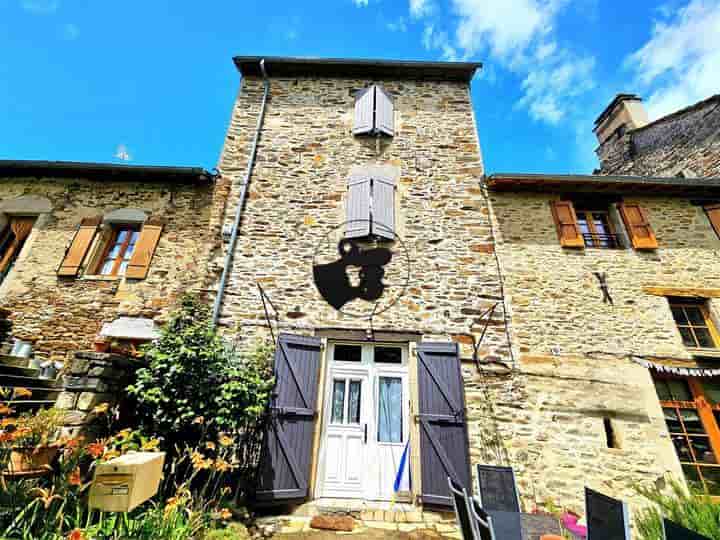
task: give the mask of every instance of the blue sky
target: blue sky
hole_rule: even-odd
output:
[[[599,0],[333,0],[294,2],[239,0],[194,1],[0,0],[0,159],[44,159],[201,166],[211,168],[216,164],[240,78],[231,61],[233,55],[276,55],[482,61],[486,68],[473,82],[473,97],[487,172],[591,172],[596,165],[592,122],[616,92],[633,92],[644,96],[651,119],[702,99],[720,90],[720,0],[619,1]]]

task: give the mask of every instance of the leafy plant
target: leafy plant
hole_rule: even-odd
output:
[[[210,323],[208,308],[193,297],[186,296],[182,299],[181,306],[161,332],[159,340],[144,350],[147,367],[139,369],[136,374],[136,382],[127,389],[137,402],[137,416],[143,431],[163,438],[166,448],[172,448],[176,442],[190,443],[199,441],[208,426],[217,432],[238,432],[257,422],[265,410],[273,385],[273,380],[269,360],[271,347],[259,344],[251,354],[240,354],[235,346],[229,346],[215,331]],[[211,424],[199,425],[198,419],[212,420]]]
[[[17,419],[8,418],[2,419],[2,425],[6,430],[5,442],[10,444],[13,448],[34,448],[48,445],[54,441],[66,418],[66,412],[60,409],[49,408],[21,414]]]
[[[713,540],[720,540],[720,505],[715,504],[707,494],[700,494],[688,491],[679,481],[671,480],[669,492],[665,492],[656,487],[638,487],[637,491],[654,504],[638,512],[636,519],[637,530],[643,540],[663,540],[662,525],[662,519],[667,518],[686,528],[703,535]]]

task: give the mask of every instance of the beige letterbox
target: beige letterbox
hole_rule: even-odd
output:
[[[165,452],[137,452],[127,454],[97,465],[89,496],[89,507],[111,512],[128,512],[155,495],[159,487],[165,456]]]

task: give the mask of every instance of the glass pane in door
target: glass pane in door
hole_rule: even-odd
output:
[[[396,377],[379,377],[379,384],[378,415],[378,442],[398,443],[402,442],[402,380]]]
[[[331,423],[344,423],[345,382],[345,379],[336,379],[333,384],[332,408]]]
[[[361,381],[354,380],[356,381],[350,381],[349,386],[348,409],[348,423],[355,424],[360,424],[361,396]]]

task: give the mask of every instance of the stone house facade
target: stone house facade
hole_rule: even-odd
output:
[[[274,409],[277,421],[269,436],[268,462],[257,492],[260,501],[293,502],[304,499],[390,501],[403,453],[408,447],[410,480],[405,469],[399,496],[401,501],[448,507],[448,475],[470,488],[470,463],[479,463],[489,434],[484,425],[493,422],[482,376],[472,358],[503,367],[511,364],[488,206],[479,182],[484,171],[468,87],[477,64],[240,57],[234,59],[242,78],[218,168],[230,186],[223,228],[230,233],[238,204],[243,204],[235,249],[224,294],[217,302],[219,326],[239,335],[250,348],[254,339],[280,335],[276,364],[278,387]],[[378,274],[385,286],[378,291]]]
[[[541,505],[547,500],[582,512],[584,485],[632,503],[641,503],[634,486],[645,483],[664,484],[668,477],[683,478],[714,495],[720,495],[720,373],[716,365],[720,343],[719,327],[720,241],[720,197],[717,96],[649,124],[638,97],[620,94],[596,121],[601,175],[491,174],[482,181],[489,201],[517,368],[512,385],[495,382],[493,398],[503,435],[524,496]]]

